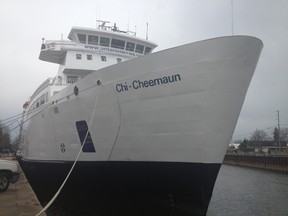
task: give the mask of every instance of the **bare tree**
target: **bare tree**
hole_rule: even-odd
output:
[[[266,139],[265,138],[268,136],[267,133],[263,130],[259,130],[257,129],[251,134],[250,141],[254,141],[254,149],[256,145],[260,147],[261,150],[262,148],[262,141]]]
[[[0,122],[0,152],[5,151],[10,145],[11,144],[10,133],[9,129],[2,124]]]
[[[288,128],[283,128],[281,129],[280,130],[280,141],[282,142],[287,140],[288,138]]]
[[[281,128],[280,130],[280,134],[278,129],[276,126],[273,133],[274,141],[276,143],[278,144],[276,145],[286,145],[285,142],[286,140],[287,142],[288,136],[288,128]]]
[[[250,140],[253,141],[261,141],[265,140],[265,137],[266,139],[268,135],[267,134],[264,130],[260,130],[256,129],[251,135]]]

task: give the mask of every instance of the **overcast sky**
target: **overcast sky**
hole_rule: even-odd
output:
[[[59,69],[56,64],[43,62],[38,59],[42,36],[49,40],[60,39],[62,34],[66,39],[72,26],[96,28],[96,19],[107,20],[114,22],[123,30],[129,29],[134,31],[136,26],[137,36],[145,38],[147,21],[149,25],[149,40],[156,42],[159,46],[155,51],[161,50],[184,44],[215,37],[232,35],[232,19],[231,0],[101,0],[0,0],[0,74],[1,78],[0,89],[0,119],[4,119],[22,112],[22,105],[42,82],[49,77],[54,77]],[[233,0],[233,23],[235,35],[249,35],[259,37],[264,43],[264,48],[245,100],[242,110],[233,138],[238,139],[249,138],[254,129],[263,129],[271,136],[272,129],[277,126],[277,110],[280,110],[280,121],[281,127],[288,127],[288,0]]]

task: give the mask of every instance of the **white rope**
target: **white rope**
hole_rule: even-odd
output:
[[[75,160],[70,170],[62,184],[58,190],[52,198],[46,205],[36,216],[39,216],[47,210],[53,203],[56,199],[60,193],[62,189],[66,183],[66,182],[69,178],[79,158],[86,141],[89,131],[90,133],[90,128],[92,124],[92,120],[93,121],[96,109],[96,107],[98,100],[102,84],[100,83],[99,93],[97,95],[95,102],[93,113],[92,113],[88,128],[87,132],[86,133],[85,138]]]

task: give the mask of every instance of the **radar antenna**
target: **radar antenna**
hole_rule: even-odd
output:
[[[105,30],[109,29],[112,27],[106,26],[106,24],[111,22],[107,21],[101,20],[97,20],[95,21],[101,23],[98,25],[98,29]]]

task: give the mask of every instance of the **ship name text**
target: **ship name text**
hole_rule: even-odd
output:
[[[173,74],[175,75],[166,76],[152,79],[146,80],[139,80],[141,79],[134,80],[130,83],[126,82],[118,83],[115,87],[117,92],[123,92],[131,90],[129,89],[134,89],[134,90],[152,87],[163,85],[166,85],[172,83],[181,81],[181,77],[180,74]]]

